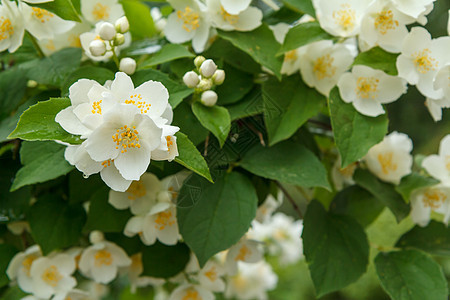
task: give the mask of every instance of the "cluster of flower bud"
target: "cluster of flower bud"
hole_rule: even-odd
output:
[[[225,74],[224,70],[218,69],[217,66],[212,59],[207,59],[202,56],[198,56],[194,59],[194,63],[196,67],[196,70],[187,72],[183,77],[184,84],[190,88],[195,88],[195,93],[201,94],[200,101],[206,106],[215,106],[218,97],[216,93],[212,90],[215,85],[220,85],[224,82],[225,78]]]

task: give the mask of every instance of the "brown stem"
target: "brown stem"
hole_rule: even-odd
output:
[[[277,186],[278,186],[283,193],[289,201],[293,207],[295,211],[296,211],[300,218],[301,219],[303,219],[303,215],[300,209],[294,200],[288,192],[281,184],[280,182],[276,181]]]

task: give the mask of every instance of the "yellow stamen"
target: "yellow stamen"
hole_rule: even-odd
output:
[[[193,30],[195,30],[200,26],[199,21],[200,18],[198,13],[188,6],[187,5],[183,12],[182,10],[177,11],[177,15],[179,19],[183,21],[183,26],[182,26],[185,31],[190,32]]]
[[[335,20],[336,24],[340,25],[345,31],[350,31],[355,27],[356,19],[356,14],[349,4],[341,4],[341,9],[337,11],[333,11],[332,15],[334,20]]]
[[[104,20],[105,20],[109,18],[110,9],[111,8],[106,5],[104,5],[100,3],[96,3],[92,11],[92,14],[97,21]]]
[[[8,38],[14,34],[14,27],[13,27],[11,22],[10,19],[6,18],[2,16],[1,18],[0,16],[0,41],[4,40]]]
[[[250,249],[245,245],[243,245],[240,249],[238,255],[236,256],[235,261],[243,261],[252,253]]]
[[[45,270],[41,277],[44,282],[53,287],[55,287],[59,284],[58,283],[63,277],[59,272],[55,265],[54,267],[54,265],[51,266]]]
[[[377,157],[382,169],[383,174],[388,174],[392,171],[396,171],[398,167],[398,166],[393,160],[393,154],[392,152],[388,152],[383,154],[379,153]]]
[[[32,16],[37,18],[42,23],[44,23],[48,21],[53,17],[54,17],[54,14],[49,12],[49,11],[39,8],[35,7],[32,7],[33,13],[32,11]]]
[[[239,20],[239,16],[237,15],[233,15],[229,13],[221,6],[221,11],[220,13],[224,21],[225,21],[232,25],[236,24]]]
[[[175,224],[175,221],[173,217],[172,218],[172,214],[169,210],[168,212],[162,212],[158,213],[157,217],[155,220],[155,228],[159,230],[164,230],[166,226],[171,226]]]
[[[421,51],[416,52],[412,54],[413,58],[413,62],[416,68],[419,73],[424,74],[432,70],[436,70],[436,69],[438,65],[434,58],[430,55],[431,51],[427,48],[426,48]]]
[[[359,98],[366,99],[370,98],[373,99],[376,97],[377,88],[379,81],[379,80],[373,77],[359,77],[356,84],[357,86],[355,91]]]
[[[442,191],[429,189],[424,193],[423,197],[422,201],[423,201],[425,207],[429,207],[432,209],[436,209],[440,207],[442,203],[444,203],[447,198],[447,197],[444,193],[440,192]]]
[[[128,199],[133,200],[142,197],[146,195],[146,189],[144,184],[140,181],[133,181],[130,186],[126,192],[128,193]]]
[[[134,130],[126,125],[124,125],[124,126],[117,130],[115,134],[112,135],[112,139],[116,144],[116,149],[122,148],[121,149],[121,153],[123,153],[127,152],[129,148],[140,148],[139,140],[138,136],[139,132],[136,130]]]
[[[185,293],[182,299],[183,300],[201,300],[203,299],[196,290],[190,289],[188,289]]]
[[[396,20],[394,20],[394,16],[392,11],[390,10],[384,10],[379,13],[375,19],[375,20],[374,24],[376,29],[383,35],[385,35],[388,31],[389,30],[393,30],[397,27],[399,26],[399,22]]]
[[[106,265],[107,266],[112,264],[113,260],[112,256],[110,252],[104,249],[97,251],[94,257],[95,261],[94,263],[96,267],[100,267],[104,265]]]
[[[313,71],[315,75],[318,80],[321,80],[327,77],[333,77],[336,71],[336,67],[333,66],[334,58],[332,57],[328,54],[325,55],[320,57],[314,62]]]

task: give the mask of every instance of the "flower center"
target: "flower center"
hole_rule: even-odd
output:
[[[204,273],[204,274],[209,280],[213,282],[216,281],[217,277],[217,273],[215,269],[215,267],[212,267],[211,269]]]
[[[135,106],[140,109],[141,113],[142,114],[147,113],[149,109],[151,106],[152,105],[146,102],[147,101],[142,100],[142,95],[140,94],[130,95],[130,99],[125,100],[125,104],[130,104]]]
[[[184,300],[201,300],[203,299],[196,290],[190,289],[188,289],[185,293],[183,298],[181,299]]]
[[[320,57],[315,61],[313,68],[313,71],[315,75],[318,80],[321,80],[327,77],[332,77],[335,73],[337,68],[332,65],[332,64],[334,60],[335,59],[328,54],[325,55]]]
[[[81,42],[79,36],[74,34],[70,34],[69,38],[68,36],[68,40],[69,42],[71,47],[81,48],[82,46],[81,47]]]
[[[29,255],[22,261],[22,265],[24,270],[28,277],[29,275],[30,277],[30,272],[31,266],[34,260],[38,258],[36,255]]]
[[[54,267],[54,265],[51,266],[45,270],[41,277],[44,282],[53,287],[56,287],[58,283],[63,277],[59,272],[55,265]]]
[[[377,157],[382,169],[383,174],[387,174],[392,171],[396,171],[398,167],[396,163],[393,162],[393,153],[391,152],[387,152],[389,153],[382,154],[378,154],[378,157]]]
[[[182,26],[185,31],[190,32],[197,29],[200,25],[199,24],[199,14],[193,10],[193,9],[188,6],[187,5],[184,11],[177,11],[177,17],[183,21],[183,26]]]
[[[434,58],[430,56],[431,51],[427,48],[426,48],[419,52],[415,52],[412,56],[413,56],[413,62],[416,68],[419,73],[424,74],[431,70],[436,70],[436,68],[438,64],[436,63]]]
[[[220,13],[224,21],[228,22],[228,23],[233,25],[237,23],[239,20],[239,16],[237,15],[233,15],[229,13],[221,6],[221,10]]]
[[[450,171],[450,155],[446,155],[448,156],[445,156],[445,164],[447,171]]]
[[[166,140],[169,153],[171,150],[171,148],[174,144],[173,140],[171,136],[166,136]]]
[[[352,176],[353,175],[355,170],[357,166],[357,164],[355,163],[353,163],[344,168],[340,168],[339,171],[343,176],[348,177]]]
[[[49,12],[49,11],[39,8],[35,7],[32,7],[33,13],[32,11],[32,16],[37,18],[42,23],[44,23],[50,20],[54,15],[54,14]]]
[[[361,98],[363,99],[367,99],[369,98],[374,99],[376,95],[377,88],[379,80],[373,77],[359,77],[357,80],[356,94]]]
[[[298,57],[296,50],[292,50],[285,53],[285,61],[295,61]]]
[[[104,20],[109,18],[109,15],[110,7],[107,6],[100,3],[97,3],[94,7],[92,13],[93,15],[96,20]]]
[[[158,213],[157,217],[155,220],[155,228],[159,230],[164,230],[166,226],[171,226],[175,224],[175,220],[172,218],[172,214],[169,210],[168,212],[162,212]]]
[[[335,20],[335,22],[339,25],[346,31],[352,30],[354,28],[356,19],[356,15],[355,11],[351,8],[349,4],[341,4],[341,9],[337,11],[333,11],[332,15]]]
[[[8,38],[14,33],[14,29],[11,23],[10,19],[4,17],[0,17],[0,41],[4,40]]]
[[[389,30],[394,30],[398,25],[399,27],[399,23],[398,21],[393,19],[394,17],[393,12],[390,10],[383,10],[382,12],[378,13],[374,23],[375,27],[380,33],[380,34],[385,35],[388,31]]]
[[[102,100],[98,100],[100,101],[94,101],[92,104],[92,114],[96,114],[96,113],[101,115],[102,114],[102,110],[101,106]]]
[[[106,250],[102,249],[102,250],[97,251],[94,257],[95,261],[95,265],[96,267],[100,267],[104,265],[108,266],[112,264],[113,260],[113,259],[110,252]]]
[[[109,159],[107,160],[106,160],[101,163],[104,168],[105,166],[105,168],[111,165],[111,162],[114,160]]]
[[[146,189],[144,185],[141,181],[133,181],[127,191],[129,200],[134,200],[138,198],[142,197],[146,195]]]
[[[432,209],[436,209],[440,207],[441,206],[441,202],[445,202],[446,198],[447,198],[445,194],[438,190],[432,190],[430,189],[424,193],[422,201],[423,201],[425,207],[429,207]]]
[[[236,256],[235,261],[245,261],[246,258],[252,253],[250,249],[245,245],[243,245],[240,249],[238,255]]]
[[[139,143],[138,131],[137,131],[135,126],[132,127],[132,128],[125,125],[119,129],[117,129],[116,133],[112,135],[112,139],[116,144],[116,149],[121,149],[121,153],[126,153],[128,148],[140,148],[141,146]]]

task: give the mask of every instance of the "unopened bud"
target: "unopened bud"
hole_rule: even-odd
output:
[[[28,88],[34,88],[38,86],[38,83],[34,80],[28,80],[27,85]]]
[[[95,230],[91,232],[89,236],[89,239],[92,244],[95,244],[103,241],[104,240],[104,236],[103,233],[97,230]]]
[[[217,101],[218,97],[218,96],[216,93],[216,92],[210,90],[202,93],[201,98],[201,102],[206,106],[210,107],[215,105]]]
[[[191,88],[195,88],[198,84],[200,80],[198,74],[193,71],[190,71],[186,73],[185,74],[183,77],[183,81],[186,85],[187,87]]]
[[[106,45],[104,41],[96,39],[97,40],[94,40],[90,43],[89,48],[90,53],[94,56],[101,56],[105,55],[106,51]]]
[[[217,69],[217,65],[215,64],[213,60],[209,59],[203,62],[199,70],[201,75],[207,78],[208,78],[212,77]]]
[[[224,82],[225,78],[225,74],[224,70],[220,69],[218,71],[217,69],[212,78],[215,85],[220,85]]]
[[[198,56],[194,59],[194,63],[196,67],[196,68],[200,68],[200,67],[202,64],[206,59],[206,58],[202,56]]]
[[[200,82],[197,87],[201,90],[204,91],[210,90],[212,88],[213,84],[212,80],[204,78],[205,79],[200,80]]]
[[[130,75],[134,74],[134,73],[136,69],[136,62],[134,59],[127,57],[126,58],[122,58],[119,65],[119,70],[126,73],[126,74]]]
[[[100,25],[98,33],[101,39],[109,41],[114,39],[116,35],[116,30],[113,24],[112,24],[108,22],[105,22]]]
[[[118,32],[115,36],[114,40],[113,42],[115,46],[119,46],[125,43],[125,36],[123,34],[119,33]]]
[[[126,16],[124,16],[120,18],[115,22],[115,28],[117,31],[118,32],[123,34],[129,31],[129,24],[128,20]]]

